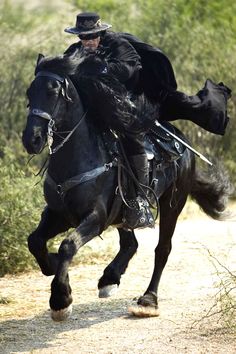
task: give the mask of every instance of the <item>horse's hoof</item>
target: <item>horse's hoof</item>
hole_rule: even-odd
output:
[[[118,287],[118,285],[116,284],[111,284],[113,285],[108,285],[104,287],[99,289],[99,298],[105,298],[113,296],[117,293]]]
[[[128,308],[128,311],[130,315],[137,317],[158,317],[160,314],[158,308],[156,308],[151,306],[147,306],[135,305],[137,306],[132,306]]]
[[[139,298],[137,302],[138,305],[145,307],[152,307],[156,309],[158,308],[158,304],[157,295],[153,292],[149,292],[144,295],[140,297]]]
[[[72,312],[72,305],[67,306],[69,307],[56,311],[51,309],[51,316],[52,320],[56,321],[54,322],[59,322],[67,320],[70,316]]]

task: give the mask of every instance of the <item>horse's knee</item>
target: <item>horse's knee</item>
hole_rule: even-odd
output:
[[[76,253],[77,251],[76,245],[74,241],[73,240],[65,239],[61,244],[58,251],[59,256],[63,258],[65,260],[71,260]]]

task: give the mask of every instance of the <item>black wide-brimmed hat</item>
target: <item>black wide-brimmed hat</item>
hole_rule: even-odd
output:
[[[101,22],[100,17],[97,13],[85,12],[77,15],[75,27],[70,27],[65,29],[65,33],[66,32],[79,35],[80,34],[89,34],[99,32],[106,30],[111,27],[112,27],[112,25],[104,23]]]

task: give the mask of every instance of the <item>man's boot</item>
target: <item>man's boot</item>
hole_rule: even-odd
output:
[[[124,212],[124,222],[130,229],[139,228],[150,227],[154,227],[155,223],[152,213],[150,210],[148,201],[147,200],[141,191],[137,190],[137,195],[129,199],[128,203],[131,208],[125,207]],[[133,171],[140,184],[142,189],[146,192],[145,188],[141,185],[148,186],[149,184],[149,167],[147,158],[146,154],[141,154],[137,155],[134,155],[129,158]]]

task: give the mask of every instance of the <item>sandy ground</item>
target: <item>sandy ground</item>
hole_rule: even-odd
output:
[[[163,275],[159,293],[160,316],[153,318],[133,318],[126,312],[133,299],[144,292],[149,282],[152,271],[153,259],[153,250],[157,242],[158,230],[138,231],[139,249],[122,280],[118,293],[114,298],[102,299],[97,298],[97,282],[106,264],[102,261],[97,265],[86,265],[71,268],[70,276],[74,300],[73,313],[70,319],[63,323],[53,323],[49,316],[48,305],[50,284],[52,277],[46,278],[37,271],[13,277],[7,276],[0,279],[0,294],[8,303],[0,305],[0,354],[19,353],[60,353],[102,353],[106,354],[131,353],[197,353],[209,353],[213,354],[236,353],[236,337],[215,317],[203,318],[215,302],[219,280],[214,263],[214,259],[210,257],[208,251],[232,271],[236,271],[236,224],[232,222],[218,222],[205,218],[197,220],[179,221],[173,241],[173,249]],[[117,235],[115,230],[103,242],[99,239],[91,241],[92,249],[104,244],[104,253],[107,244],[111,242],[117,244]]]

